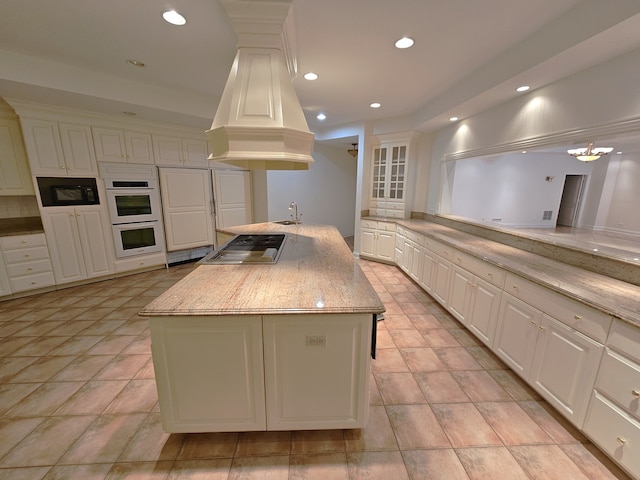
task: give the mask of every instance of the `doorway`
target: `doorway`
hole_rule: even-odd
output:
[[[584,186],[586,182],[587,175],[566,175],[557,218],[556,226],[561,226],[574,227],[578,216],[584,190]]]

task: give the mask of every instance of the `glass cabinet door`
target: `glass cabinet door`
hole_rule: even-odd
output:
[[[393,199],[403,199],[405,178],[406,158],[406,146],[393,146],[390,164],[389,187],[389,193],[388,198]]]
[[[372,168],[372,198],[379,199],[385,198],[385,187],[387,171],[387,147],[374,149],[374,154]]]

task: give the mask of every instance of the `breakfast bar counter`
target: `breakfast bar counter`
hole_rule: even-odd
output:
[[[163,428],[168,432],[204,432],[362,428],[368,419],[371,358],[375,353],[375,314],[384,312],[384,307],[336,227],[315,225],[263,223],[232,228],[231,234],[286,233],[277,262],[273,264],[199,265],[191,273],[144,308],[140,314],[149,318],[154,366]]]

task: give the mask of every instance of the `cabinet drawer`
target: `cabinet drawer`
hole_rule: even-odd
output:
[[[507,272],[501,268],[475,257],[467,256],[467,257],[463,266],[465,268],[477,276],[500,288],[504,287],[506,276],[507,278]]]
[[[607,342],[607,346],[611,347],[618,351],[623,352],[628,357],[632,359],[638,364],[640,364],[640,327],[628,323],[620,320],[614,320]]]
[[[49,258],[49,253],[46,245],[41,247],[33,247],[6,251],[4,252],[5,260],[7,266],[14,264],[25,262],[30,262],[36,260]]]
[[[367,220],[361,220],[361,228],[377,229],[377,221]]]
[[[0,247],[5,251],[40,246],[46,246],[46,241],[44,233],[38,234],[23,235],[0,237]]]
[[[54,277],[52,271],[38,274],[25,276],[11,279],[12,291],[17,292],[35,289],[51,286],[55,283]]]
[[[527,280],[514,274],[508,273],[504,290],[526,302],[569,326],[602,343],[605,342],[612,320],[610,316],[572,299]]]
[[[405,227],[398,225],[397,224],[396,231],[397,235],[404,236],[406,236],[407,232],[407,230]]]
[[[396,231],[396,225],[395,223],[383,222],[377,222],[377,229],[381,231],[385,231],[394,232]]]
[[[440,242],[429,238],[426,242],[426,246],[434,253],[442,257],[451,261],[454,257],[454,254],[458,252],[456,249]]]
[[[115,262],[115,269],[116,273],[138,270],[166,264],[166,257],[164,253],[158,253],[160,254],[146,255],[123,260],[119,260]]]
[[[640,419],[640,365],[628,358],[624,355],[607,348],[598,375],[596,382],[596,387],[638,419]]]
[[[424,236],[411,230],[406,230],[406,238],[407,238],[412,241],[418,245],[422,246],[424,242]]]
[[[18,264],[7,265],[7,272],[10,278],[12,278],[40,273],[48,272],[52,272],[52,267],[49,259],[44,259],[35,261],[16,263]]]
[[[584,430],[592,439],[599,446],[629,472],[634,472],[635,478],[640,470],[640,423],[621,410],[606,398],[594,391],[591,401],[589,413],[586,420]]]

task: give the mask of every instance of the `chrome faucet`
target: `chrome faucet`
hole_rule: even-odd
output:
[[[293,212],[295,213],[290,215],[294,222],[301,223],[301,220],[302,214],[298,215],[297,203],[294,201],[290,203],[289,208],[290,211],[295,211]]]

